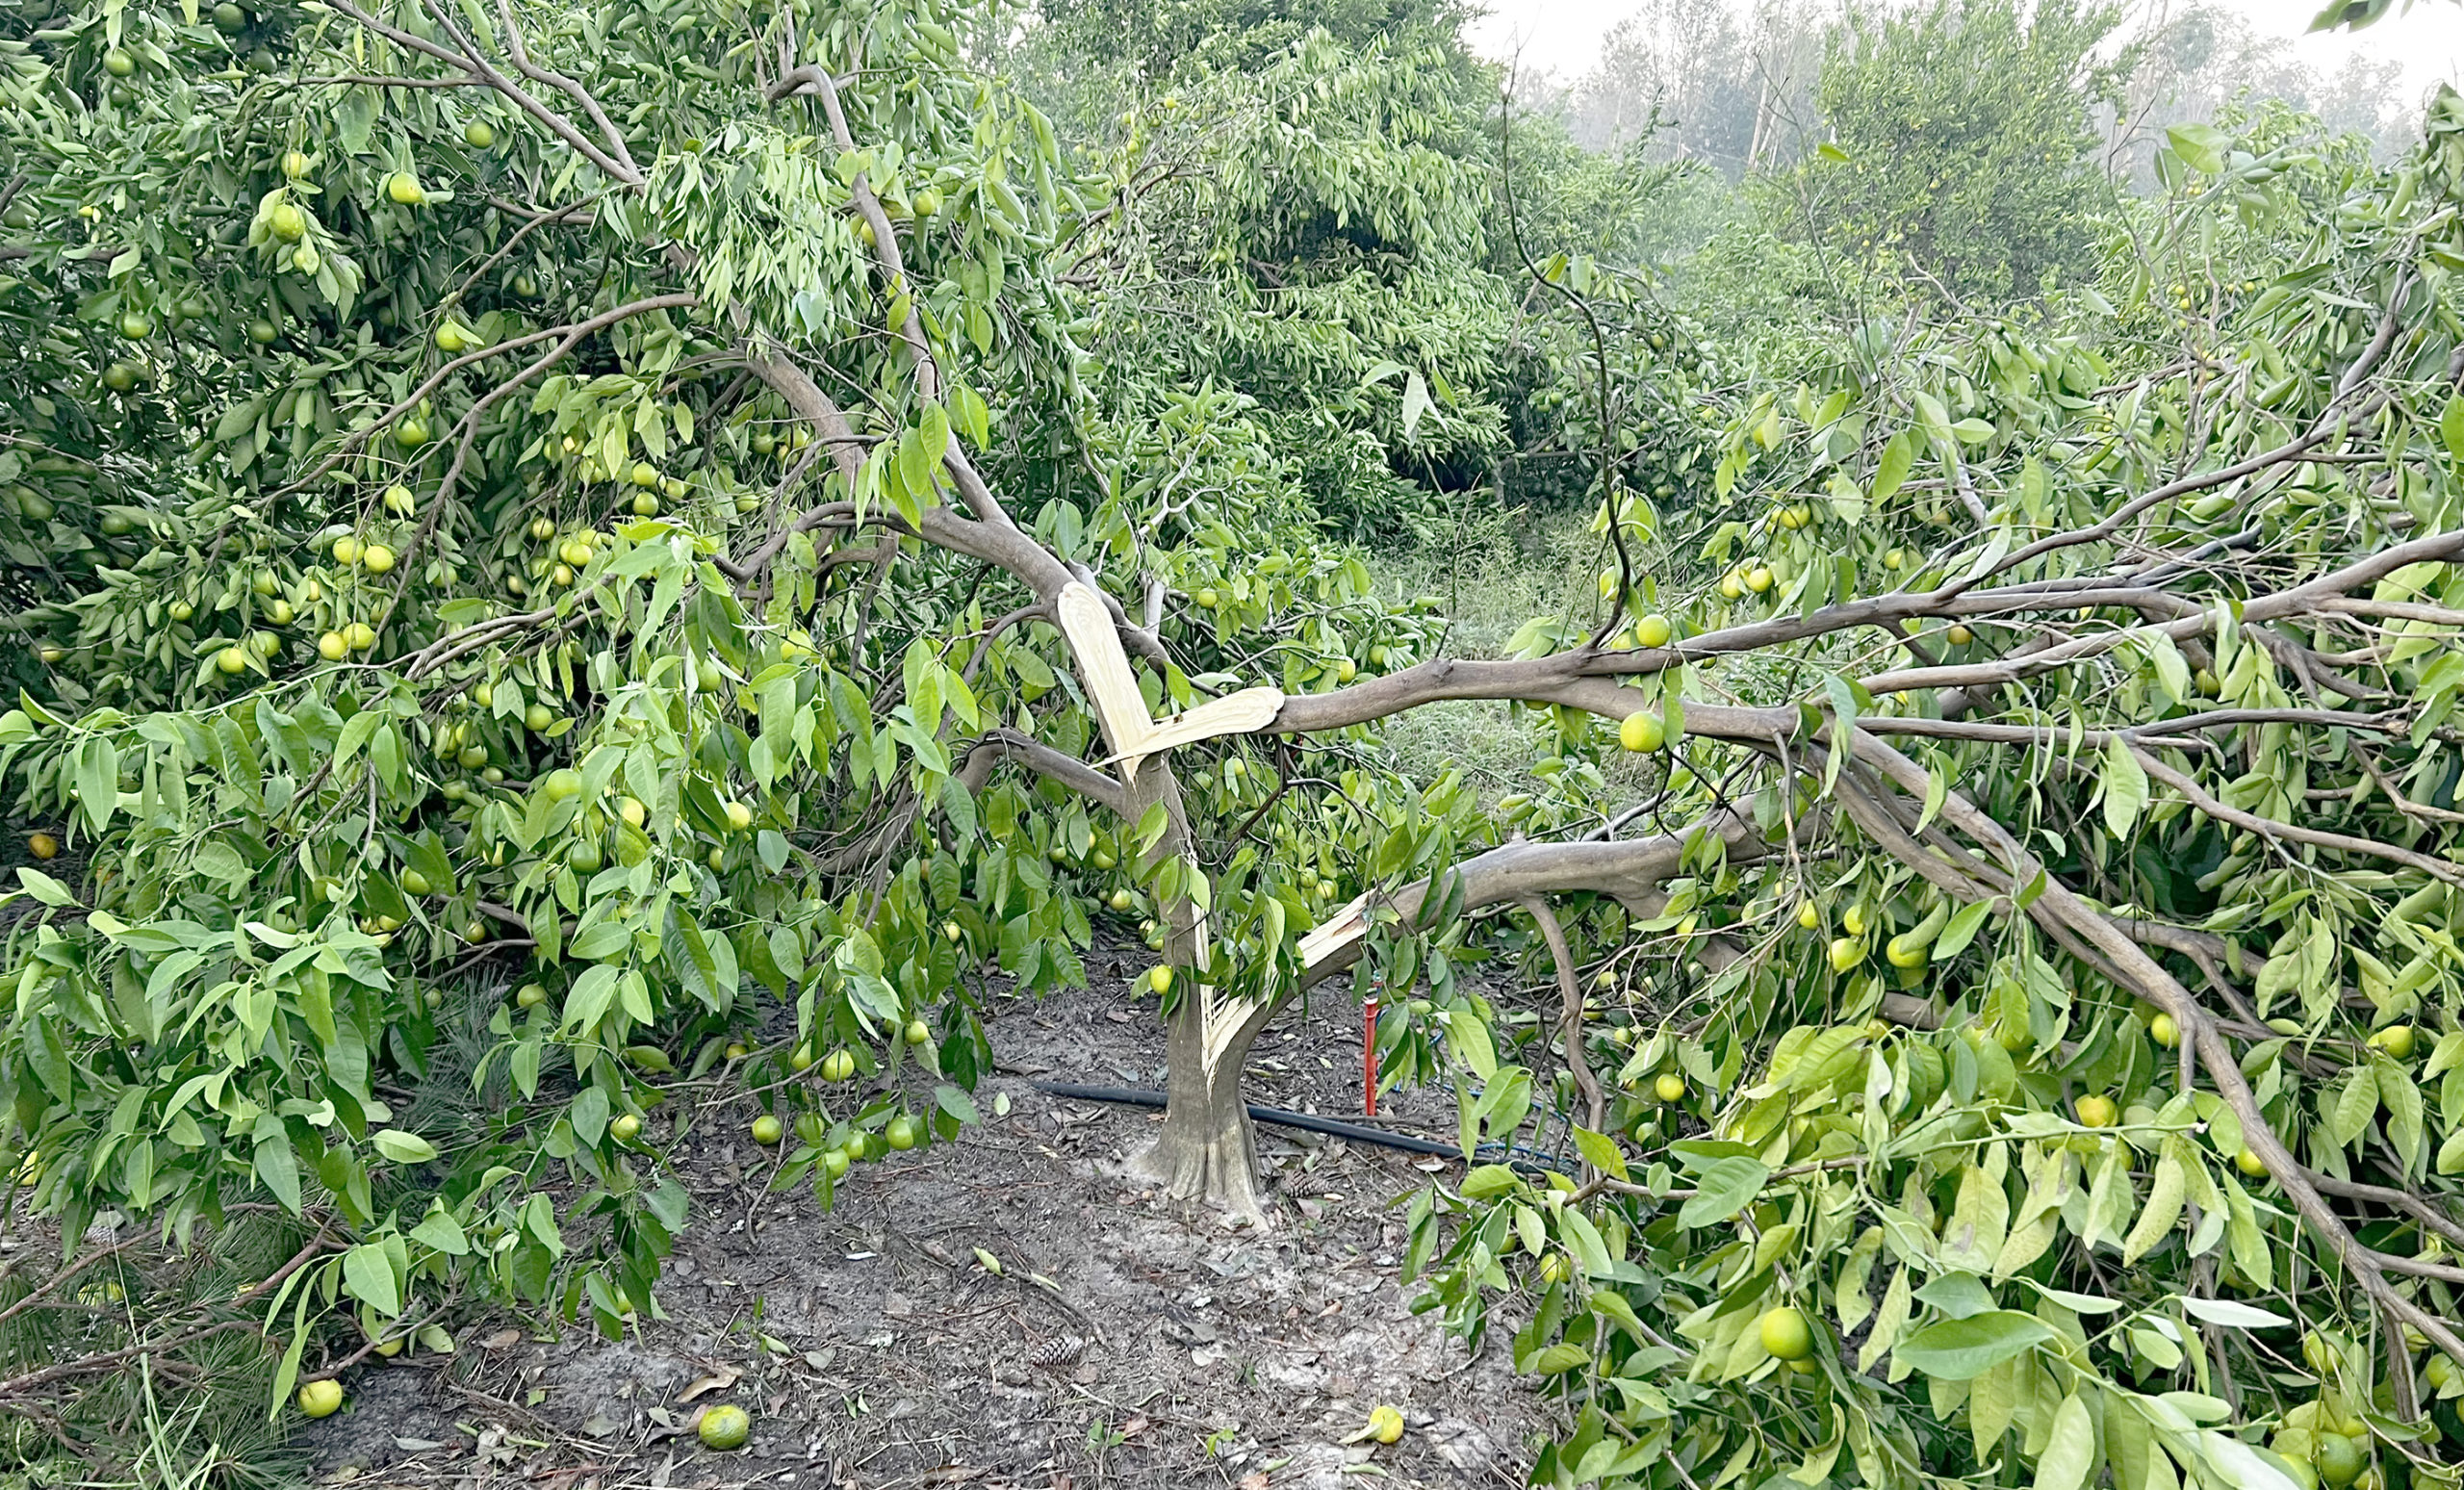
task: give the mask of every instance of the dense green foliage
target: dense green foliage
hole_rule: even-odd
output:
[[[1251,1205],[1237,1077],[1197,1079],[1180,1059],[1217,991],[1265,1007],[1344,968],[1388,981],[1389,1073],[1456,1081],[1466,1148],[1562,1112],[1578,1143],[1555,1169],[1481,1165],[1415,1197],[1408,1270],[1456,1328],[1502,1328],[1566,1414],[1533,1472],[1544,1484],[2230,1487],[2455,1486],[2464,954],[2453,939],[2464,459],[2464,98],[2441,94],[2421,149],[2394,163],[2264,105],[2172,131],[2145,198],[2086,169],[2101,11],[1947,2],[1841,34],[1818,92],[1838,144],[1745,182],[1713,242],[1667,272],[1636,262],[1675,171],[1573,150],[1557,124],[1502,111],[1442,7],[1052,6],[1038,21],[941,2],[360,8],[340,0],[261,12],[51,8],[0,24],[7,625],[26,639],[0,764],[29,854],[9,906],[0,1159],[69,1237],[108,1211],[253,1261],[273,1397],[479,1299],[612,1332],[657,1308],[659,1264],[692,1209],[662,1156],[718,1091],[783,1120],[781,1181],[829,1197],[849,1165],[954,1136],[991,1056],[976,1015],[988,963],[1033,989],[1077,982],[1098,926],[1147,939],[1176,1044],[1171,1136],[1210,1125],[1233,1163],[1181,1188]],[[1353,539],[1432,540],[1526,502],[1593,521],[1595,604],[1528,620],[1501,659],[1460,658],[1434,602],[1389,595]],[[1401,771],[1377,724],[1463,699],[1514,709],[1527,789],[1485,802],[1453,770]],[[1148,715],[1270,686],[1268,722],[1141,753],[1065,600],[1095,588]],[[76,1368],[0,1383],[0,1411],[100,1422]],[[301,1223],[235,1246],[244,1214]]]
[[[1811,178],[1799,186],[1815,229],[1860,261],[1912,265],[1953,295],[1993,306],[2066,284],[2091,270],[2106,181],[2093,166],[2092,110],[2111,95],[2118,67],[2097,58],[2120,17],[2116,8],[2068,0],[2024,6],[2017,0],[1936,0],[1908,13],[1853,12],[1823,71],[1816,97],[1833,145],[1804,167]]]

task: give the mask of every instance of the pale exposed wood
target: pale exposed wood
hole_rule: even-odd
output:
[[[1279,689],[1260,685],[1216,699],[1151,723],[1137,744],[1134,757],[1143,757],[1225,734],[1256,732],[1270,725],[1280,711],[1285,697]],[[1114,759],[1133,758],[1133,753],[1126,749]]]
[[[1139,759],[1146,753],[1139,747],[1153,724],[1107,607],[1092,588],[1075,579],[1062,588],[1055,604],[1061,628],[1069,643],[1083,680],[1104,724],[1108,738],[1120,753],[1123,781],[1135,776]]]
[[[1297,948],[1305,968],[1313,969],[1364,936],[1367,929],[1367,896],[1355,898],[1303,937]]]

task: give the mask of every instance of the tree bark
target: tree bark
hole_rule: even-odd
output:
[[[1270,1224],[1260,1195],[1254,1134],[1242,1089],[1247,1051],[1274,1006],[1258,1004],[1242,1020],[1229,1045],[1211,1055],[1207,1048],[1202,989],[1187,989],[1169,1021],[1168,1099],[1163,1126],[1152,1144],[1130,1161],[1131,1171],[1158,1183],[1171,1199],[1207,1201],[1260,1228]]]

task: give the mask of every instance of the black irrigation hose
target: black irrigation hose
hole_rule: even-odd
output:
[[[1460,1161],[1462,1152],[1454,1144],[1385,1131],[1318,1116],[1249,1104],[1246,1109],[1252,1120],[1307,1130],[1354,1142]],[[1167,1106],[1167,1093],[1156,1090],[1105,1088],[1036,1081],[1031,1084],[1040,1092],[1067,1098],[1155,1108]]]

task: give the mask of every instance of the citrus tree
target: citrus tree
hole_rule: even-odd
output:
[[[130,12],[52,14],[10,44],[8,305],[27,375],[11,381],[6,519],[31,672],[0,732],[30,851],[9,952],[11,1144],[38,1202],[74,1237],[104,1209],[185,1227],[245,1197],[331,1222],[272,1303],[344,1300],[376,1345],[469,1285],[614,1324],[642,1308],[686,1204],[657,1165],[668,1086],[740,1078],[780,1110],[755,1138],[796,1136],[781,1173],[828,1193],[849,1163],[954,1133],[987,1056],[975,1013],[988,960],[1031,989],[1078,980],[1091,914],[1144,918],[1176,964],[1302,926],[1358,874],[1336,849],[1368,830],[1226,759],[1185,788],[1148,734],[1178,708],[1253,679],[1252,704],[1409,659],[1434,629],[1424,607],[1379,605],[1357,560],[1323,546],[1239,398],[1160,383],[1130,403],[1089,397],[1088,321],[1057,257],[1104,198],[1072,179],[1047,121],[961,55],[987,13],[942,9]],[[1157,969],[1180,1031],[1217,1011],[1155,1160],[1184,1189],[1256,1210],[1237,1070],[1253,1020]],[[1193,814],[1291,851],[1201,869],[1190,853]],[[489,1098],[432,1135],[418,1116],[452,1113],[442,1072]]]
[[[1710,492],[1626,541],[1690,581],[1678,593],[1604,573],[1607,651],[1561,647],[1588,627],[1534,625],[1530,660],[1428,668],[1372,687],[1500,695],[1616,719],[1626,748],[1676,753],[1657,795],[1620,799],[1579,770],[1512,810],[1532,838],[1470,860],[1457,899],[1522,901],[1563,999],[1554,1039],[1498,1039],[1503,1021],[1437,1007],[1409,1058],[1464,1081],[1466,1147],[1554,1088],[1586,1121],[1558,1173],[1487,1164],[1417,1204],[1413,1263],[1457,1325],[1484,1329],[1502,1292],[1518,1365],[1561,1381],[1577,1424],[1534,1474],[1557,1484],[1979,1480],[2077,1486],[2453,1484],[2464,1087],[2450,900],[2459,886],[2450,753],[2464,400],[2452,294],[2459,103],[2441,95],[2421,155],[2389,167],[2265,115],[2243,136],[2177,129],[2162,166],[2173,193],[2143,210],[2102,282],[2039,318],[1857,333],[1806,351],[1802,383],[1764,388],[1727,428]],[[1606,742],[1559,729],[1564,755],[1596,755]]]

